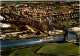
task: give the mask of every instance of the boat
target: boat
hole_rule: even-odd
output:
[[[39,40],[41,41],[52,41],[58,39],[58,37],[48,36],[50,37],[45,37],[42,39]]]

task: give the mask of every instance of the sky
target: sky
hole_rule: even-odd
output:
[[[80,1],[78,0],[0,0],[1,1]]]

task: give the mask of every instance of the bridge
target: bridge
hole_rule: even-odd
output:
[[[48,21],[47,25],[46,23],[42,23],[32,19],[28,18],[27,18],[23,15],[18,15],[14,13],[10,12],[11,13],[1,13],[2,16],[8,19],[13,20],[15,19],[16,22],[15,23],[19,26],[20,25],[24,25],[28,24],[40,30],[45,33],[42,29],[43,29],[44,24],[46,24],[49,28],[51,27],[57,29],[62,30],[66,33],[64,33],[64,37],[63,41],[66,41],[66,37],[68,37],[68,33],[71,33],[76,35],[76,38],[78,42],[79,40],[80,34],[79,33],[74,31],[70,31],[68,27],[66,26],[60,26],[56,24],[55,24],[52,22],[49,23]],[[24,20],[23,21],[23,19],[24,19]],[[48,34],[48,33],[47,32],[47,34]]]
[[[56,29],[62,30],[66,33],[64,33],[64,37],[63,41],[66,41],[66,36],[68,39],[68,33],[70,33],[76,35],[76,38],[78,42],[79,40],[80,35],[78,31],[77,33],[74,29],[72,31],[72,28],[67,27],[69,26],[61,26],[57,24],[55,24],[52,22],[50,22],[51,27],[55,28]],[[79,29],[80,29],[80,28],[79,27]]]

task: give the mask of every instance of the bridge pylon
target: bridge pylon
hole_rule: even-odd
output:
[[[66,42],[66,38],[68,38],[68,31],[65,31],[64,35],[63,42]]]

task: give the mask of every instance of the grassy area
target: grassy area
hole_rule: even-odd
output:
[[[8,56],[39,56],[39,54],[35,54],[35,51],[41,47],[42,45],[41,43],[40,45],[36,45],[32,46],[29,48],[19,49],[15,51],[10,55]]]
[[[66,22],[64,23],[68,22],[72,22],[71,21],[78,23],[79,23],[79,19],[67,19],[69,20],[64,20],[60,22]]]
[[[13,31],[19,30],[21,28],[17,26],[16,26],[12,24],[11,23],[11,27],[8,28],[11,29]]]
[[[71,55],[76,55],[77,56],[78,53],[79,55],[79,46],[69,43],[57,43],[59,44],[55,43],[47,43],[49,44],[45,44],[43,47],[43,44],[34,45],[30,46],[21,47],[8,49],[0,51],[2,52],[0,53],[4,56],[48,56],[53,55],[51,56],[56,55],[66,56]]]
[[[41,49],[36,52],[39,54],[43,53],[41,54],[54,55],[60,55],[65,56],[72,55],[76,55],[77,56],[79,53],[79,46],[69,43],[60,43],[58,44],[45,44]]]
[[[21,51],[24,50],[28,52],[29,51],[29,52],[31,51],[34,50],[34,51],[43,45],[43,44],[40,44],[41,45],[25,46],[25,47],[11,48],[11,49],[4,49],[4,50],[0,50],[1,54],[0,54],[1,56],[12,56],[12,55],[17,56],[15,55],[16,53],[15,51],[21,50]],[[31,50],[29,51],[29,50]],[[25,53],[26,54],[26,52]],[[33,48],[34,48],[34,49]],[[24,52],[24,51],[23,51]],[[29,54],[30,54],[30,53]]]
[[[59,24],[60,23],[61,23],[65,25],[72,25],[73,23],[78,24],[79,24],[79,19],[70,19],[66,20],[58,21],[54,22]]]
[[[47,9],[40,9],[40,11],[50,11]]]
[[[57,12],[62,12],[73,11],[73,9],[65,8],[59,8],[58,9],[54,9],[50,12],[56,13]],[[42,11],[49,11],[51,10],[45,9],[39,9]]]
[[[55,13],[58,12],[62,12],[73,11],[73,9],[65,8],[61,8],[57,9],[53,9],[53,11],[50,11]]]

